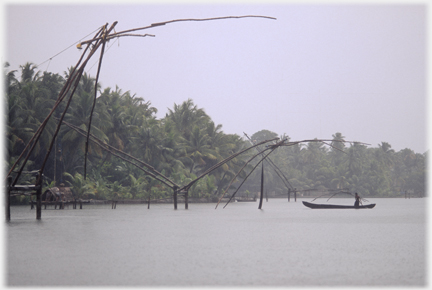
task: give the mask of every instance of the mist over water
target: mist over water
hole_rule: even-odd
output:
[[[153,204],[149,210],[146,205],[117,205],[117,209],[111,209],[111,205],[100,206],[84,205],[84,209],[42,210],[42,221],[37,221],[35,210],[30,210],[30,206],[16,206],[11,208],[11,222],[6,224],[6,283],[12,286],[225,286],[425,286],[426,280],[426,199],[368,199],[377,206],[373,209],[355,210],[315,210],[304,207],[299,199],[288,203],[286,199],[271,199],[263,204],[263,210],[258,210],[258,203],[231,203],[223,210],[221,205],[215,211],[215,204],[190,204],[186,211],[181,203],[176,211],[171,204]],[[331,199],[331,203],[352,204],[352,199]]]

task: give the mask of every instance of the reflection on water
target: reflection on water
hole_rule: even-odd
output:
[[[263,210],[257,210],[258,203],[231,203],[224,210],[220,207],[215,211],[215,204],[190,204],[187,211],[180,204],[177,211],[169,204],[140,205],[118,205],[114,210],[108,205],[93,206],[84,204],[84,209],[42,210],[42,221],[35,220],[36,212],[28,207],[11,207],[11,223],[6,224],[6,284],[13,286],[95,286],[100,285],[161,286],[296,286],[369,285],[373,286],[410,285],[421,286],[425,285],[426,210],[425,199],[369,199],[378,205],[373,209],[357,210],[314,210],[304,207],[300,200],[288,202],[284,199],[271,199],[263,204]],[[337,199],[337,203],[352,204],[352,200]]]

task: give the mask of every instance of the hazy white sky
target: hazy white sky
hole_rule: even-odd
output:
[[[17,69],[27,61],[40,65],[39,69],[63,74],[66,69],[76,63],[82,53],[73,44],[90,38],[100,26],[117,21],[116,31],[145,26],[158,22],[182,18],[201,18],[225,16],[260,15],[276,17],[277,20],[254,18],[174,23],[142,31],[157,36],[144,38],[132,37],[111,41],[103,60],[100,82],[103,88],[115,86],[145,99],[158,109],[158,117],[164,117],[168,109],[190,98],[211,117],[216,124],[222,124],[224,133],[251,134],[263,129],[290,136],[291,140],[319,138],[331,139],[333,134],[340,132],[349,140],[362,141],[376,147],[383,141],[391,144],[396,152],[407,147],[421,154],[430,148],[427,144],[427,58],[426,47],[428,38],[426,23],[428,6],[424,4],[368,4],[364,5],[322,4],[295,5],[290,3],[250,4],[170,4],[90,5],[14,4],[6,2],[4,9],[5,22],[4,46],[6,50],[1,62],[11,63],[10,69]],[[87,73],[95,76],[99,54],[87,65]],[[71,45],[66,51],[46,62],[44,62]]]

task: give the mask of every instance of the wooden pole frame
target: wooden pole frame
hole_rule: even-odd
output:
[[[185,208],[187,211],[188,207],[188,191],[185,191],[184,195],[185,201]]]
[[[36,190],[36,219],[39,220],[41,219],[41,215],[42,211],[41,204],[42,186],[42,180],[43,180],[41,172],[40,172],[36,182],[37,189]]]
[[[173,189],[174,191],[173,196],[174,210],[177,210],[177,200],[178,192],[178,188],[176,185]]]
[[[261,187],[260,196],[259,205],[258,209],[262,209],[263,198],[264,188],[264,162],[262,162],[262,166],[261,179]]]
[[[10,191],[12,179],[12,177],[10,176],[7,177],[7,182],[5,190],[6,195],[5,198],[5,209],[6,221],[10,221]]]
[[[39,139],[48,121],[53,114],[55,110],[64,99],[69,95],[69,99],[53,135],[50,145],[35,182],[36,192],[37,219],[41,219],[41,199],[42,191],[43,171],[61,126],[65,115],[86,66],[88,62],[98,49],[102,45],[102,52],[100,56],[97,76],[95,86],[95,99],[99,74],[101,67],[103,54],[106,42],[111,39],[126,36],[155,36],[150,34],[140,35],[130,34],[130,32],[152,28],[165,25],[171,23],[185,21],[201,21],[216,20],[234,18],[239,18],[256,17],[277,20],[273,17],[254,15],[246,15],[244,16],[229,16],[198,19],[178,19],[162,22],[155,23],[144,27],[131,29],[111,34],[118,21],[115,21],[108,30],[107,27],[108,23],[101,27],[99,31],[94,35],[93,39],[81,42],[76,46],[80,49],[83,44],[87,44],[85,49],[78,62],[72,71],[61,91],[55,104],[51,111],[39,127],[23,151],[18,159],[7,174],[8,178],[15,167],[27,150],[27,155],[17,175],[13,181],[12,186],[16,184],[30,155]],[[144,170],[149,175],[168,186],[174,189],[174,205],[177,210],[177,196],[180,190],[186,190],[185,199],[185,207],[188,207],[188,191],[191,186],[200,179],[237,156],[261,144],[271,141],[267,140],[234,154],[213,166],[197,178],[188,184],[180,188],[165,177],[171,184],[159,179],[157,175],[164,177],[162,174],[153,174]],[[340,140],[319,140],[315,139],[301,141],[284,143],[284,140],[278,143],[270,146],[271,151],[280,146],[289,146],[303,142],[322,142],[326,144],[324,141],[338,141]],[[88,141],[91,135],[90,132],[92,115],[91,113],[88,127],[85,156],[85,160],[87,159]],[[83,62],[85,53],[89,50],[89,53]],[[10,198],[10,185],[7,191]],[[267,155],[259,161],[262,162],[268,155]],[[80,209],[82,209],[82,204],[80,199]],[[296,189],[293,190],[296,198]],[[350,142],[352,141],[339,141],[341,142]],[[93,113],[94,104],[91,112]],[[11,200],[8,199],[8,205]]]

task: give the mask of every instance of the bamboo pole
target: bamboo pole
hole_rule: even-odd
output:
[[[273,141],[280,139],[278,138],[273,138],[275,139],[266,140],[256,144],[250,147],[240,151],[230,156],[218,163],[214,165],[194,180],[192,181],[188,184],[180,188],[180,190],[189,190],[190,187],[199,180],[210,173],[239,155],[260,145]],[[223,196],[219,199],[218,205],[219,203]],[[240,171],[245,167],[244,165]]]
[[[5,193],[6,193],[5,200],[5,204],[6,208],[5,209],[6,221],[10,221],[10,190],[11,186],[12,178],[13,177],[9,176],[7,177],[7,181]]]
[[[264,180],[264,162],[262,162],[262,166],[261,179],[261,187],[260,198],[259,205],[258,209],[261,209],[262,208],[263,196]]]
[[[117,23],[118,22],[114,22],[108,31],[106,31],[108,23],[104,26],[104,30],[107,33],[103,33],[103,37],[102,44],[101,52],[99,60],[98,68],[95,81],[94,96],[94,98],[89,120],[88,130],[86,138],[85,149],[84,170],[84,179],[86,179],[87,158],[88,152],[88,145],[90,134],[92,119],[97,97],[97,89],[100,72],[103,57],[105,49],[106,41],[107,34],[114,28]]]
[[[100,43],[96,43],[93,47],[88,56],[76,73],[74,73],[74,77],[71,78],[75,80],[73,89],[70,95],[69,100],[64,110],[51,141],[40,170],[39,171],[39,176],[37,177],[35,185],[42,184],[42,175],[47,161],[60,128],[63,119],[66,113],[79,82],[86,64],[98,48],[100,45]],[[17,184],[16,183],[30,155],[42,133],[42,132],[50,117],[53,113],[56,106],[54,106],[50,113],[44,121],[44,123],[38,128],[39,134],[35,134],[33,137],[37,136],[36,140],[33,141],[33,144],[27,155],[25,160],[22,165],[18,174],[15,179],[13,184]],[[72,82],[70,81],[70,77],[63,87],[62,92],[65,94],[57,99],[56,105],[58,105],[68,93]],[[90,45],[88,45],[85,51],[80,58],[79,63],[81,62],[84,55]],[[99,31],[96,36],[101,32]]]
[[[178,186],[168,178],[163,175],[157,171],[152,167],[155,174],[152,173],[146,170],[137,164],[111,151],[112,150],[116,151],[125,155],[132,158],[133,159],[142,164],[146,164],[146,163],[118,149],[116,149],[110,145],[104,143],[99,139],[98,138],[91,134],[90,135],[90,141],[94,142],[95,143],[104,150],[117,157],[131,164],[140,169],[155,179],[161,182],[167,186],[171,188],[173,188],[173,186]],[[64,121],[63,122],[64,124],[74,130],[81,135],[85,137],[85,135],[80,128],[77,127]],[[161,177],[168,181],[172,183],[173,185],[168,184],[168,183],[158,177]]]
[[[60,129],[61,124],[64,117],[68,109],[71,102],[73,96],[77,87],[83,72],[84,68],[88,61],[94,53],[97,48],[98,47],[94,47],[87,58],[84,62],[81,67],[77,72],[77,77],[74,84],[74,87],[70,95],[69,99],[58,124],[54,134],[51,141],[43,162],[39,171],[39,174],[36,180],[36,184],[42,184],[42,175],[47,161],[50,154],[57,135]],[[29,156],[31,152],[31,150],[30,150],[22,167],[20,172],[16,178],[14,182],[16,182],[20,175],[22,171],[23,167]],[[37,139],[33,144],[32,148],[34,148],[35,143],[36,145]],[[42,131],[41,129],[39,136],[41,135]]]
[[[324,142],[331,142],[329,141],[335,142],[350,143],[354,143],[364,145],[371,145],[371,144],[355,141],[344,141],[340,140],[322,139],[306,139],[306,140],[290,142],[288,142],[280,146],[292,146],[300,143],[319,142],[323,143],[340,151],[345,153],[347,153],[333,146],[326,143]]]
[[[109,38],[110,39],[123,36],[130,36],[125,33],[133,32],[134,31],[143,30],[156,27],[158,26],[162,26],[170,23],[188,21],[203,21],[218,20],[227,19],[234,18],[232,19],[247,18],[253,17],[258,18],[264,18],[269,19],[276,20],[276,18],[267,16],[253,15],[246,15],[244,16],[226,16],[222,17],[204,18],[198,19],[194,18],[184,19],[176,19],[168,21],[155,23],[152,24],[144,27],[130,29],[118,32],[110,35]],[[92,38],[94,39],[84,41],[78,44],[77,47],[79,47],[84,44],[88,44],[101,39],[103,37],[99,37],[97,38]],[[146,35],[138,35],[141,36],[148,36]],[[150,36],[155,36],[153,35],[147,35]]]
[[[177,210],[177,199],[178,191],[178,187],[174,187],[173,189],[174,189],[173,197],[174,203],[174,209]]]
[[[274,148],[258,162],[244,179],[241,183],[237,189],[232,195],[228,201],[223,208],[224,208],[229,204],[236,194],[241,187],[247,179],[259,165],[266,157],[272,153],[275,148]],[[252,157],[248,162],[248,163],[253,159],[259,155],[263,152],[267,150],[269,150],[269,148],[266,149]],[[241,169],[240,169],[236,176],[236,177],[234,177],[231,183],[234,181],[234,180],[241,171]],[[225,194],[229,188],[229,186],[228,186],[224,193]],[[216,206],[217,209],[219,202]]]
[[[279,177],[280,177],[282,181],[285,185],[287,188],[292,187],[288,180],[288,179],[283,173],[279,167],[274,163],[270,157],[269,157],[266,159],[270,165],[274,170]],[[243,132],[244,134],[251,143],[253,142],[249,136],[244,132]],[[259,150],[258,148],[257,146],[257,150]],[[286,140],[288,139],[283,139]]]
[[[48,158],[53,146],[53,142],[55,139],[59,131],[64,117],[68,109],[75,91],[77,88],[83,72],[85,67],[90,59],[97,50],[101,44],[101,42],[97,42],[92,48],[88,56],[81,66],[79,70],[77,72],[77,78],[74,84],[74,87],[64,110],[61,116],[55,132],[52,139],[48,150],[40,170],[43,173],[44,168]],[[113,26],[105,33],[109,33],[114,27],[115,26]],[[118,22],[116,22],[113,25],[114,25]]]
[[[232,199],[243,184],[251,174],[262,161],[266,159],[268,155],[272,153],[279,145],[277,144],[280,144],[285,141],[281,140],[283,141],[281,141],[274,145],[272,145],[265,149],[259,152],[255,155],[250,158],[237,173],[234,177],[231,182],[228,186],[219,200],[215,208],[215,210],[218,206],[220,202],[228,190],[231,185],[235,180],[242,170],[256,157],[264,152],[268,150],[272,150],[260,160],[245,178],[230,198],[228,202],[225,204],[224,209]],[[278,139],[280,138],[275,138]]]
[[[117,157],[135,166],[143,171],[147,174],[171,188],[174,186],[178,186],[168,178],[160,173],[155,169],[144,162],[128,154],[105,143],[101,140],[94,136],[95,135],[90,134],[90,141],[94,142],[104,150]],[[121,153],[144,165],[144,166],[148,167],[154,171],[154,174],[146,170],[137,164],[111,151],[112,150]],[[83,130],[73,125],[63,121],[63,123],[81,135],[85,137],[85,134],[82,132]],[[172,183],[172,185],[169,184],[163,180],[162,181],[159,177],[163,178],[167,181]]]
[[[20,155],[11,168],[7,176],[9,176],[15,167],[21,159],[26,151],[32,143],[32,145],[23,163],[20,168],[16,177],[12,184],[13,187],[19,178],[22,172],[29,157],[40,137],[42,132],[55,110],[63,100],[66,96],[72,84],[77,76],[76,69],[79,65],[84,57],[85,54],[90,46],[88,45],[82,54],[76,65],[73,69],[68,79],[64,85],[54,106],[51,111],[39,127]],[[96,33],[95,37],[98,36],[102,29],[97,33]]]
[[[39,220],[41,219],[41,213],[42,211],[41,206],[41,202],[42,184],[42,175],[43,174],[39,173],[39,177],[37,178],[36,185],[37,186],[36,191],[36,219]]]

